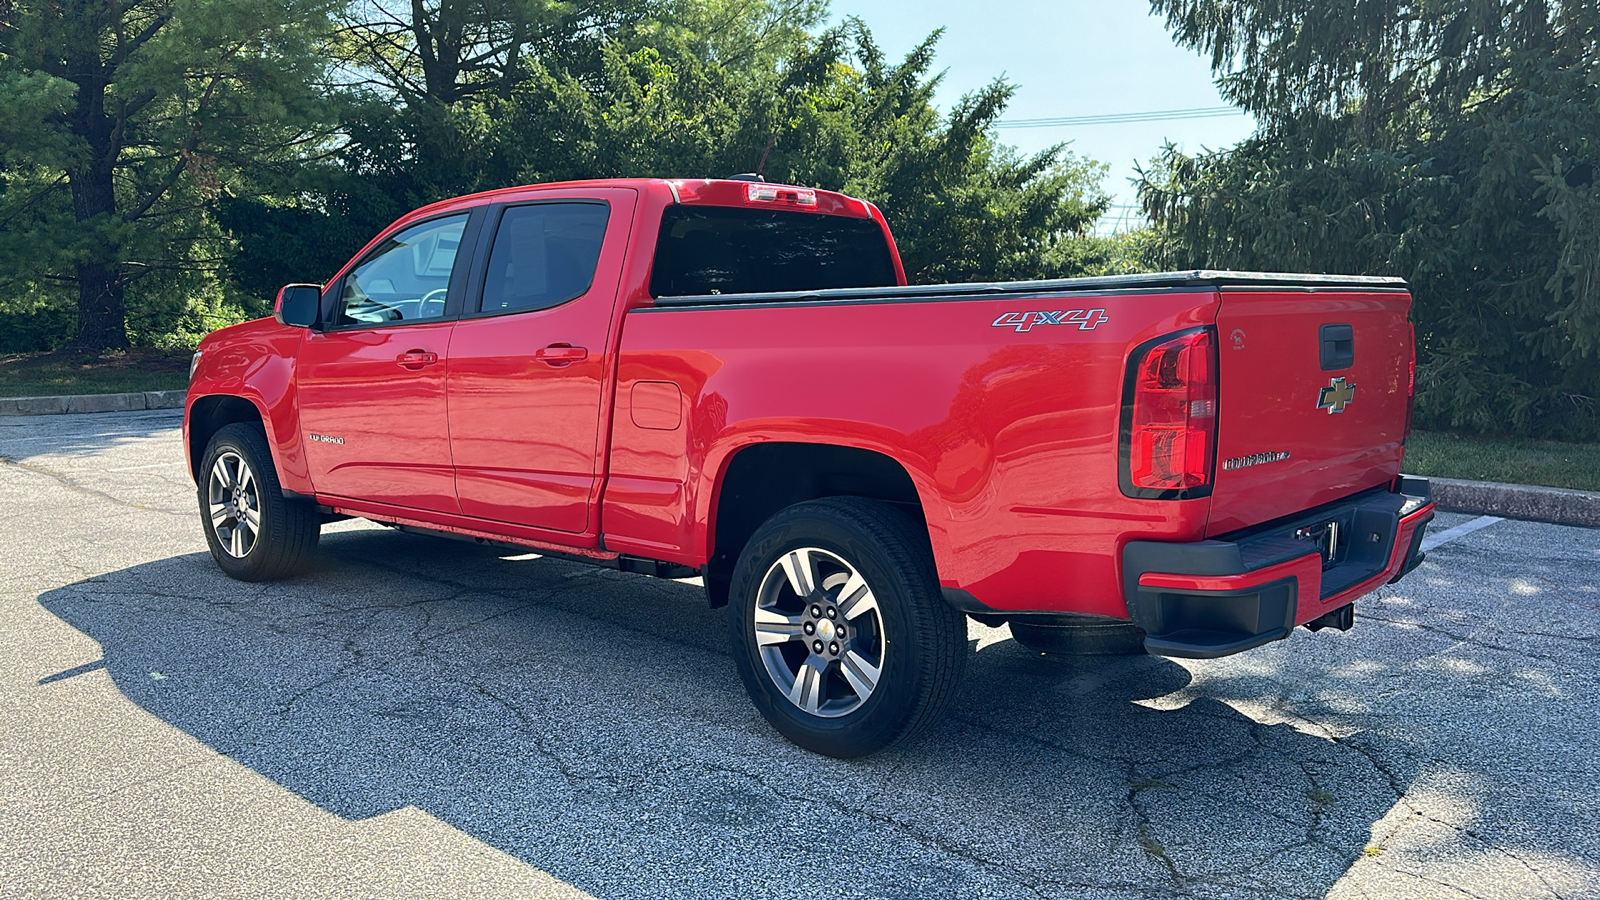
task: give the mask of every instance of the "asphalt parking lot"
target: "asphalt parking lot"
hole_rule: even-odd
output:
[[[12,897],[1063,897],[1600,897],[1600,590],[1600,531],[1500,520],[1437,546],[1416,574],[1361,603],[1354,631],[1310,633],[1229,660],[1181,662],[1152,657],[1056,659],[1029,654],[1000,630],[971,625],[974,654],[952,715],[926,739],[862,762],[821,759],[783,742],[750,707],[726,652],[721,611],[707,610],[697,587],[398,533],[356,521],[327,527],[316,571],[290,582],[252,586],[225,579],[208,558],[182,457],[175,411],[0,419],[0,897]],[[1441,514],[1435,534],[1472,519]]]

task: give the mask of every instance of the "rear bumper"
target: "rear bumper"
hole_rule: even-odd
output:
[[[1218,539],[1190,543],[1130,542],[1123,550],[1123,587],[1130,618],[1147,633],[1144,645],[1151,654],[1193,658],[1223,657],[1287,637],[1297,624],[1337,623],[1348,628],[1348,616],[1335,615],[1357,598],[1412,571],[1422,560],[1420,541],[1435,511],[1427,480],[1403,477],[1390,489],[1378,488],[1324,507]],[[1326,565],[1321,550],[1295,534],[1334,521],[1345,536],[1334,564]]]

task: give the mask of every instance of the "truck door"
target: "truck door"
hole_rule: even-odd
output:
[[[447,386],[455,485],[462,512],[469,516],[571,533],[589,531],[595,487],[601,474],[600,415],[619,283],[637,192],[617,188],[545,191],[538,200],[507,205],[486,225],[487,263],[471,280],[464,313],[453,336]]]
[[[322,332],[312,332],[302,345],[295,370],[303,437],[313,485],[318,494],[374,501],[423,510],[457,513],[445,404],[445,375],[453,318],[464,292],[470,254],[458,254],[471,216],[463,212],[409,225],[383,240],[330,289],[333,295]]]

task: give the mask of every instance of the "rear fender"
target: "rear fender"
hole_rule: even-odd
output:
[[[929,523],[947,519],[928,465],[890,440],[894,433],[855,423],[810,421],[777,427],[742,427],[708,451],[704,477],[696,498],[697,556],[730,564],[743,545],[724,546],[729,536],[754,530],[740,526],[726,533],[723,518],[731,498],[727,489],[736,465],[753,453],[775,453],[773,461],[784,463],[785,483],[795,491],[782,506],[824,496],[866,496],[906,505],[915,504],[917,516]],[[826,470],[847,476],[822,480],[809,477],[815,472],[795,463],[801,459],[830,464]],[[932,528],[928,531],[937,563],[942,550]],[[854,430],[848,439],[819,439],[819,435],[842,435]],[[781,458],[785,448],[792,448],[797,457]]]

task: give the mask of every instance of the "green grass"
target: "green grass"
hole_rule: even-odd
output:
[[[111,351],[99,354],[61,351],[46,353],[0,355],[0,397],[18,397],[112,393],[184,389],[187,385],[188,367],[192,351],[135,348],[125,351]]]
[[[1600,490],[1600,444],[1578,444],[1511,438],[1491,438],[1436,432],[1413,432],[1408,440],[1403,468],[1407,474],[1536,485],[1585,490]]]

